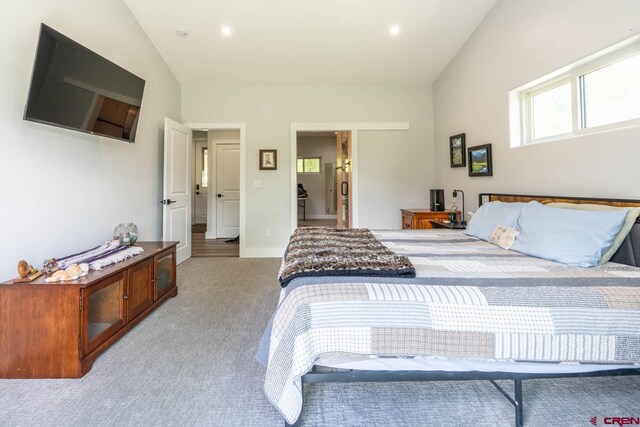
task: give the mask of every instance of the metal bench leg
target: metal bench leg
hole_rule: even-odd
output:
[[[522,380],[514,380],[515,398],[515,427],[523,427],[523,397],[522,384]]]
[[[489,380],[503,395],[515,408],[515,427],[523,427],[523,403],[522,380],[514,380],[514,396],[513,398],[498,384],[493,380]]]

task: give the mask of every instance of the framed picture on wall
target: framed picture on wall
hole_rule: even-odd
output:
[[[492,161],[491,144],[485,144],[483,145],[476,146],[468,148],[468,154],[469,162],[468,171],[470,177],[479,176],[492,176]]]
[[[264,149],[259,151],[259,170],[277,170],[277,150],[273,149]]]
[[[465,134],[463,133],[450,137],[450,166],[453,168],[458,167],[462,167],[466,166],[466,157]]]

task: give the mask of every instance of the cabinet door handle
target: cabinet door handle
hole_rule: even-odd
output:
[[[126,295],[124,295],[123,298],[124,300],[128,300],[128,296]]]

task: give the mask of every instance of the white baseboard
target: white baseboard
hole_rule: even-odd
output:
[[[283,258],[284,254],[286,248],[244,248],[244,250],[241,254],[241,258]]]
[[[307,214],[306,217],[306,219],[333,219],[337,220],[337,215],[316,214],[315,214]]]
[[[205,239],[216,239],[217,237],[215,232],[213,232],[207,231],[205,234]]]

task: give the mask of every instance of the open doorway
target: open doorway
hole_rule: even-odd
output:
[[[192,257],[239,257],[240,212],[240,129],[199,129],[194,132],[194,188],[192,226]]]
[[[297,226],[323,226],[345,228],[350,226],[349,191],[350,185],[349,166],[351,161],[350,156],[350,144],[351,140],[349,131],[298,131],[296,141],[296,185],[298,190],[297,205]],[[345,157],[348,152],[349,158]]]

